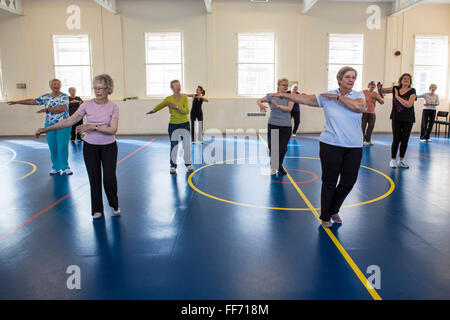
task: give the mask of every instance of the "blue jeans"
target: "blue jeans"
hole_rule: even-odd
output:
[[[178,124],[169,124],[168,129],[169,137],[171,145],[170,152],[170,167],[177,167],[176,160],[177,162],[178,147],[180,136],[183,142],[184,156],[184,161],[186,166],[191,164],[191,157],[190,134],[190,123],[188,122]]]

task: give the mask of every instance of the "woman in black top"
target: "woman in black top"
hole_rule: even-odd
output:
[[[390,88],[383,88],[380,82],[377,83],[378,90],[381,95],[384,93],[393,93],[393,105],[390,119],[392,119],[393,140],[391,148],[391,156],[390,167],[394,168],[399,167],[410,168],[404,158],[407,148],[409,137],[415,120],[414,103],[417,99],[416,91],[413,87],[411,89],[412,77],[409,73],[403,73],[399,79],[398,85]],[[400,145],[400,156],[398,162],[396,159],[397,151]]]
[[[74,94],[76,94],[76,90],[74,87],[70,87],[72,88],[69,88],[69,115],[71,116],[77,111],[79,107],[83,102],[83,100],[79,97]],[[75,142],[75,139],[78,139],[78,141],[81,141],[81,133],[76,133],[76,127],[83,124],[83,119],[81,119],[81,120],[73,125],[71,129],[71,142]]]
[[[300,122],[300,107],[299,103],[295,102],[294,103],[291,113],[291,120],[293,117],[294,121],[294,124],[292,133],[292,137],[295,138]],[[291,93],[300,94],[298,91],[298,83],[296,83],[292,86],[291,90],[287,91],[287,93]]]
[[[203,121],[202,102],[208,102],[208,99],[204,97],[205,93],[206,93],[202,86],[198,86],[195,94],[185,94],[189,97],[193,97],[192,107],[190,115],[191,125],[191,133],[192,143],[196,142],[195,141],[195,120],[198,120],[199,124],[199,128],[198,139],[200,143],[202,143],[203,129]]]

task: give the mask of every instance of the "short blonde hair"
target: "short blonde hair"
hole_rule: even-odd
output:
[[[431,84],[430,84],[429,88],[430,90],[432,86],[436,87],[437,90],[437,85],[433,83]]]
[[[278,80],[277,85],[277,86],[281,86],[279,85],[283,82],[287,82],[289,85],[289,80],[286,78],[282,78]]]
[[[354,71],[355,73],[355,78],[357,75],[357,71],[353,68],[349,66],[343,66],[338,72],[336,76],[338,83],[342,80],[344,75],[348,72],[350,71]]]
[[[94,82],[97,81],[103,81],[105,85],[108,90],[108,94],[112,94],[114,87],[114,82],[112,78],[107,74],[100,74],[102,75],[98,75],[94,78]]]

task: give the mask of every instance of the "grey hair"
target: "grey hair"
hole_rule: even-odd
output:
[[[178,80],[172,80],[170,83],[170,87],[173,88],[173,84],[178,82],[179,83],[181,82]]]
[[[357,75],[357,71],[353,68],[349,66],[343,66],[338,72],[336,76],[338,82],[342,80],[344,75],[349,71],[354,71],[355,73],[355,78]]]
[[[49,86],[51,87],[52,83],[56,81],[60,82],[61,84],[61,81],[59,79],[55,78],[53,80],[52,78],[49,82]]]
[[[97,81],[103,81],[105,85],[108,90],[108,94],[112,94],[113,92],[114,86],[114,82],[110,75],[106,74],[100,74],[102,75],[98,75],[94,78],[94,82]]]

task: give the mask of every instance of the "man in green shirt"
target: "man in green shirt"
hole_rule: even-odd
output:
[[[170,117],[168,131],[171,144],[170,161],[170,174],[176,174],[178,147],[179,138],[181,137],[183,142],[184,156],[184,161],[188,172],[193,172],[194,168],[191,164],[191,156],[190,135],[189,110],[188,97],[180,93],[181,91],[181,86],[179,80],[174,80],[169,83],[174,94],[165,98],[161,103],[156,106],[146,114],[152,114],[166,107],[169,108]]]

